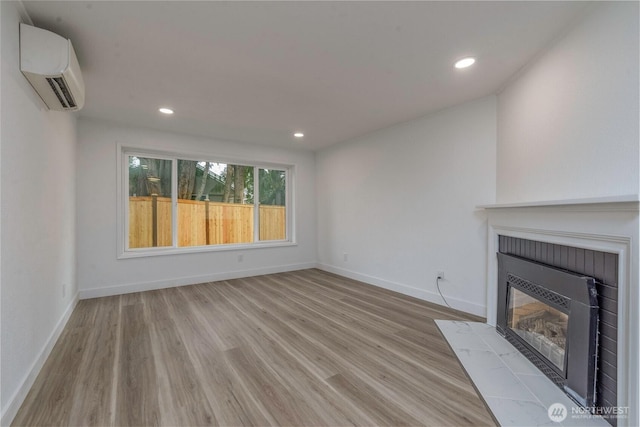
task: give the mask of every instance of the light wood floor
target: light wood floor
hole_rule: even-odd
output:
[[[300,271],[80,301],[12,425],[181,425],[260,425],[317,426],[430,425],[435,426],[496,425],[435,325],[433,319],[478,319],[431,304],[317,270]]]

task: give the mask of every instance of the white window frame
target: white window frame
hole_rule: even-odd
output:
[[[117,245],[118,249],[117,254],[118,259],[205,252],[234,251],[251,249],[296,246],[295,231],[294,191],[295,185],[295,165],[274,163],[207,154],[200,154],[168,151],[118,144],[117,173],[117,224],[118,234]],[[250,243],[208,245],[183,247],[177,246],[178,223],[177,172],[178,160],[202,161],[249,166],[254,168],[254,241]],[[172,246],[140,248],[129,248],[129,156],[144,157],[172,161],[171,197],[172,201]],[[286,220],[285,232],[287,238],[280,240],[259,241],[260,230],[259,197],[259,169],[269,169],[284,170],[286,174],[285,210]]]

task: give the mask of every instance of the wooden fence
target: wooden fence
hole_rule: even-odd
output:
[[[182,247],[253,242],[254,226],[254,205],[248,205],[178,199],[178,246]],[[129,197],[129,248],[140,248],[172,245],[171,220],[171,198],[147,196],[147,197]],[[284,206],[273,206],[261,205],[260,210],[260,240],[282,240],[286,238],[286,211]]]

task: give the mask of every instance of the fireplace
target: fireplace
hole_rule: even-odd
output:
[[[487,214],[488,232],[487,280],[487,323],[495,327],[498,323],[499,281],[498,252],[526,259],[580,275],[595,278],[598,303],[598,335],[595,409],[596,413],[613,413],[618,408],[628,408],[628,417],[605,417],[612,426],[640,426],[640,388],[637,381],[640,376],[640,336],[637,332],[640,321],[640,273],[638,266],[640,218],[638,195],[574,200],[497,204],[481,206]],[[503,291],[500,301],[506,301],[506,295]],[[503,305],[500,314],[507,309]],[[567,351],[571,352],[570,342]]]
[[[593,278],[573,273],[519,257],[498,252],[498,299],[497,330],[502,334],[546,375],[567,393],[571,398],[584,407],[593,408],[596,404],[596,376],[598,341],[598,306],[596,282]]]

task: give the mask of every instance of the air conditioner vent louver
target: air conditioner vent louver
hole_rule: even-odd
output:
[[[77,111],[83,107],[85,98],[85,88],[79,64],[71,42],[67,39],[49,31],[24,24],[20,24],[20,64],[22,72],[49,109],[64,111]]]
[[[45,78],[64,109],[76,109],[76,104],[63,78],[60,77],[56,78]]]

